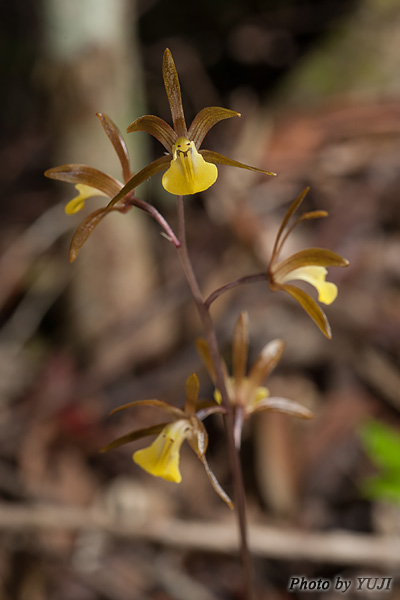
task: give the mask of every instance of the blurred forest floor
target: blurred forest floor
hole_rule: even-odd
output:
[[[241,582],[236,555],[234,518],[214,494],[200,464],[186,448],[182,453],[183,482],[179,486],[149,477],[130,460],[139,442],[101,455],[98,450],[117,436],[153,423],[153,412],[145,408],[108,416],[109,410],[130,401],[154,397],[182,405],[186,376],[198,373],[203,398],[214,392],[195,350],[193,341],[202,334],[175,251],[146,216],[132,211],[127,216],[113,215],[96,230],[74,265],[68,265],[68,245],[79,219],[64,216],[63,205],[73,190],[52,185],[41,173],[60,162],[81,162],[117,170],[93,114],[114,105],[117,115],[109,114],[123,130],[144,111],[169,119],[161,75],[162,51],[170,46],[179,71],[188,121],[203,105],[221,105],[240,111],[243,118],[218,126],[205,145],[231,157],[279,173],[275,179],[220,168],[217,184],[199,198],[186,200],[189,249],[205,295],[230,280],[265,268],[285,209],[306,185],[311,187],[303,208],[328,210],[330,217],[297,228],[286,249],[288,253],[312,246],[328,247],[350,260],[350,268],[329,272],[339,289],[338,299],[326,310],[334,335],[328,342],[291,298],[270,293],[266,283],[239,288],[220,298],[212,308],[222,350],[229,363],[232,331],[240,310],[250,312],[250,364],[268,341],[279,336],[287,344],[283,359],[267,384],[272,394],[297,400],[314,411],[313,422],[300,423],[278,414],[264,414],[248,424],[242,452],[255,559],[257,600],[305,596],[286,592],[291,575],[333,579],[339,574],[355,582],[360,575],[395,578],[386,599],[398,599],[400,512],[396,506],[365,499],[360,485],[374,470],[360,443],[359,429],[371,417],[400,428],[400,74],[400,9],[395,1],[355,3],[283,3],[265,2],[254,7],[222,3],[219,10],[206,3],[200,19],[179,1],[176,18],[165,35],[168,2],[139,3],[113,56],[107,54],[107,44],[61,65],[39,45],[44,17],[32,3],[2,9],[2,68],[7,87],[1,119],[0,176],[2,180],[0,262],[0,600],[239,599]],[[219,419],[210,418],[208,459],[222,485],[230,492],[223,428]],[[106,107],[97,105],[99,91],[116,71],[141,90],[130,109],[119,100],[119,87],[101,97]],[[143,196],[175,224],[174,206],[155,180],[143,186]],[[159,155],[160,147],[133,146],[134,169]],[[129,63],[120,59],[129,32],[138,72],[129,79]],[[378,593],[355,592],[355,583],[346,598],[382,597]],[[25,40],[23,35],[28,23],[35,24]],[[331,590],[323,598],[338,596]]]

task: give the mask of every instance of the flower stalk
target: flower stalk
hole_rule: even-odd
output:
[[[204,301],[192,264],[188,250],[186,238],[184,203],[183,196],[177,196],[178,234],[180,245],[178,252],[184,272],[193,296],[208,346],[211,360],[215,373],[217,385],[221,395],[221,403],[225,411],[224,417],[228,454],[231,470],[234,493],[234,503],[240,536],[240,542],[241,558],[243,569],[244,587],[247,600],[253,600],[253,591],[252,576],[253,570],[251,556],[249,549],[248,539],[246,509],[246,502],[242,470],[239,452],[235,440],[234,429],[235,425],[233,412],[226,387],[224,373],[215,328],[209,310],[209,305]]]
[[[225,293],[241,285],[253,283],[258,282],[265,282],[267,278],[265,272],[249,275],[241,277],[218,288],[211,293],[204,302],[207,307],[210,307],[212,303]]]

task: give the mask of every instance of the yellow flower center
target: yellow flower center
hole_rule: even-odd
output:
[[[233,377],[229,377],[225,383],[229,399],[231,404],[236,405],[254,406],[263,399],[269,396],[269,392],[267,388],[261,387],[254,388],[251,384],[251,380],[246,377],[242,379],[239,391],[235,385],[235,381]],[[215,389],[214,394],[214,398],[217,403],[221,405],[222,399],[219,389]]]
[[[216,181],[218,174],[217,168],[214,164],[206,162],[202,156],[197,150],[193,141],[191,141],[184,137],[179,137],[173,147],[172,153],[173,157],[169,168],[162,177],[162,186],[170,193],[176,195],[189,195],[201,192],[209,188]]]
[[[169,481],[179,483],[182,479],[179,467],[180,449],[183,442],[191,433],[191,428],[187,419],[181,419],[167,425],[152,444],[148,447],[135,452],[133,455],[133,461],[146,471],[154,476],[161,477]]]
[[[85,202],[88,198],[96,196],[106,196],[103,192],[85,184],[76,184],[75,187],[78,192],[78,195],[68,202],[65,208],[65,214],[70,215],[75,214],[84,208]]]
[[[304,266],[293,270],[283,277],[280,283],[284,283],[293,280],[302,280],[314,286],[318,292],[318,300],[323,303],[329,305],[336,299],[338,291],[337,287],[334,283],[325,281],[327,273],[327,268],[320,266],[314,266]]]

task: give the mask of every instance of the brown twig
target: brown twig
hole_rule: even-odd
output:
[[[66,530],[71,531],[100,531],[119,538],[138,539],[147,542],[155,542],[171,547],[229,554],[235,554],[237,550],[237,531],[230,523],[190,521],[175,519],[120,519],[113,517],[102,509],[85,509],[67,506],[53,505],[14,505],[2,503],[0,507],[0,532],[37,532]],[[373,535],[341,531],[335,531],[318,533],[283,529],[274,526],[253,524],[249,528],[249,539],[251,552],[256,556],[286,560],[306,560],[320,563],[341,564],[390,569],[400,567],[399,541],[396,536]]]

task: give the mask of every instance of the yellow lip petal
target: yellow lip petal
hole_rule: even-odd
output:
[[[214,164],[206,162],[196,148],[194,143],[183,137],[177,139],[173,149],[173,158],[168,169],[165,173],[162,179],[162,186],[170,193],[176,195],[189,195],[201,192],[207,189],[214,184],[218,176],[218,172],[217,168]]]
[[[283,277],[279,283],[283,283],[294,280],[302,280],[314,286],[318,292],[318,300],[323,303],[329,305],[336,299],[338,291],[337,286],[333,283],[325,281],[327,273],[327,268],[320,266],[304,266],[293,270]]]
[[[78,192],[78,195],[68,202],[65,208],[65,213],[69,215],[75,214],[84,208],[85,202],[88,198],[96,196],[106,196],[103,192],[85,184],[76,184],[75,187]]]
[[[148,447],[138,451],[133,454],[133,461],[153,476],[160,477],[177,483],[181,482],[182,477],[179,468],[180,449],[183,442],[190,433],[191,429],[186,419],[182,419],[169,424],[165,427],[153,443]]]

